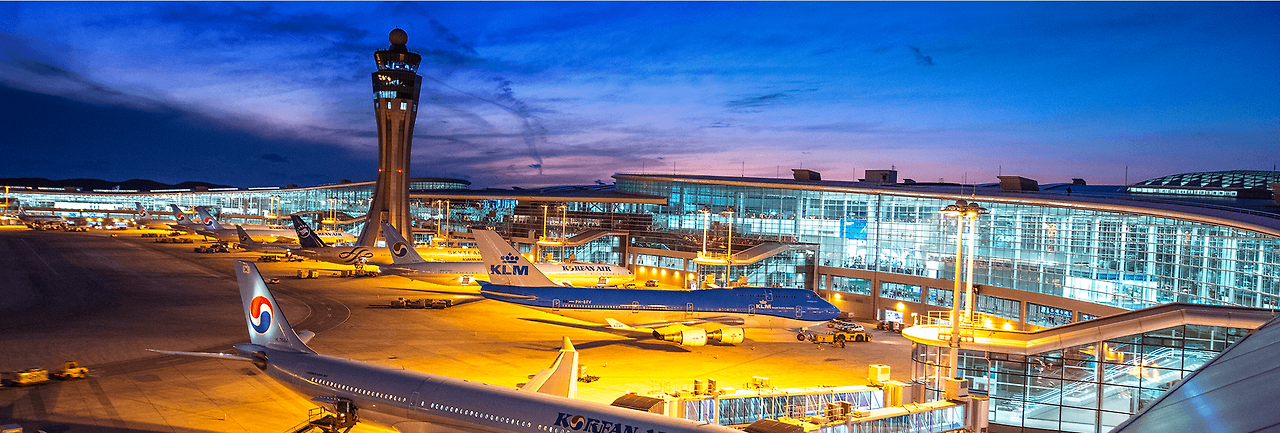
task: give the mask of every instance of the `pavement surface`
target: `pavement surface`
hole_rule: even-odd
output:
[[[42,232],[4,226],[0,231],[0,372],[40,366],[53,372],[66,360],[77,360],[90,369],[91,378],[22,388],[0,387],[0,424],[18,423],[29,431],[62,432],[283,432],[303,421],[314,404],[262,375],[248,363],[211,359],[161,355],[144,350],[223,351],[248,339],[231,261],[256,259],[259,254],[245,252],[216,254],[193,253],[194,244],[163,244],[139,235],[147,231]],[[310,262],[258,263],[265,277],[282,281],[270,286],[294,328],[318,333],[309,346],[321,353],[396,367],[512,387],[553,362],[563,337],[569,337],[579,351],[581,364],[601,380],[579,385],[579,399],[608,403],[625,393],[692,389],[693,379],[716,379],[721,387],[742,388],[755,376],[769,377],[780,388],[866,384],[867,364],[888,364],[894,380],[909,380],[911,343],[899,335],[868,328],[874,340],[841,348],[796,341],[794,330],[747,330],[747,340],[740,344],[687,347],[614,333],[605,327],[480,298],[477,288],[436,285],[393,276],[344,278],[335,275],[349,266]],[[406,310],[385,307],[398,298],[452,298],[456,306],[440,310]],[[296,279],[299,269],[322,269],[319,279]],[[352,432],[379,432],[383,429],[359,424]]]

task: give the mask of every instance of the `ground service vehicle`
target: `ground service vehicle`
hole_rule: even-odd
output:
[[[8,373],[8,380],[12,386],[21,386],[34,385],[48,381],[49,378],[47,370],[39,368],[30,368],[32,369],[20,370]]]
[[[829,343],[837,347],[844,348],[846,342],[867,342],[871,341],[871,335],[863,331],[852,332],[838,331],[832,331],[831,333],[825,334],[819,334],[807,332],[802,332],[797,335],[797,339],[801,341],[807,340],[813,343],[818,344]]]
[[[54,374],[54,377],[64,380],[75,379],[83,379],[88,377],[88,369],[81,366],[76,361],[68,361],[64,363],[61,371]]]

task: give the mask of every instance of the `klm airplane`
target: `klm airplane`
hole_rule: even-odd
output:
[[[269,377],[316,402],[331,405],[339,420],[334,424],[345,428],[361,421],[406,433],[451,432],[610,433],[737,433],[731,428],[563,397],[565,381],[574,381],[575,362],[563,362],[572,348],[566,340],[565,349],[551,368],[538,374],[524,387],[517,389],[480,383],[318,354],[305,344],[315,334],[307,331],[295,333],[252,262],[237,261],[235,265],[250,342],[234,345],[234,353],[214,353],[155,351],[160,353],[208,357],[250,362]]]
[[[410,241],[405,240],[391,224],[383,223],[383,232],[393,261],[392,265],[379,268],[385,273],[434,283],[467,285],[474,281],[489,278],[483,262],[452,262],[448,261],[434,262],[424,260]],[[577,285],[602,286],[624,284],[635,280],[635,276],[627,269],[616,265],[587,263],[539,263],[534,265],[540,272],[556,282]]]
[[[839,317],[840,309],[810,291],[801,289],[746,287],[700,290],[659,290],[562,287],[553,283],[522,257],[500,236],[491,231],[473,230],[491,282],[481,282],[481,293],[484,297],[584,321],[607,324],[614,329],[651,333],[655,338],[688,346],[703,346],[710,340],[729,344],[742,342],[745,328],[802,328]],[[710,331],[700,326],[718,327]]]
[[[392,263],[390,252],[380,248],[357,246],[330,246],[297,215],[291,215],[294,229],[298,237],[301,248],[296,253],[316,260],[339,264],[353,265],[364,259],[365,263],[380,265],[388,265]]]

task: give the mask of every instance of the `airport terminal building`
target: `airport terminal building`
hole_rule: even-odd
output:
[[[941,211],[960,200],[976,203],[988,211],[975,219],[974,282],[979,293],[975,309],[1021,326],[1050,327],[1118,312],[1177,302],[1271,308],[1280,303],[1280,207],[1259,191],[1280,180],[1280,172],[1230,172],[1183,174],[1167,178],[1194,179],[1197,185],[1181,187],[1185,195],[1151,186],[1171,183],[1164,177],[1127,187],[1062,184],[1026,187],[1028,180],[982,185],[810,180],[797,174],[795,179],[670,175],[616,174],[616,185],[472,190],[464,179],[416,178],[410,184],[413,224],[420,236],[446,230],[464,236],[468,227],[489,227],[525,243],[540,238],[563,240],[564,256],[643,267],[658,279],[691,279],[689,275],[711,276],[719,284],[744,280],[751,285],[814,288],[857,317],[872,318],[950,308],[956,261],[956,220]],[[6,198],[37,212],[50,211],[71,218],[90,216],[130,219],[134,201],[155,214],[168,215],[168,205],[209,206],[230,222],[274,222],[290,214],[304,213],[310,220],[354,231],[362,226],[372,192],[372,181],[299,188],[270,188],[140,191],[9,188]],[[1252,198],[1236,198],[1243,185]]]
[[[952,306],[957,264],[957,218],[943,212],[960,199],[986,210],[972,219],[974,307],[992,330],[1045,332],[1093,337],[1064,346],[962,345],[957,373],[992,398],[990,421],[1008,431],[1107,431],[1139,411],[1263,320],[1229,320],[1193,309],[1198,304],[1272,309],[1280,302],[1280,208],[1273,194],[1280,172],[1241,171],[1179,174],[1122,187],[1071,183],[1040,185],[1032,180],[1006,175],[999,184],[969,185],[898,182],[893,171],[867,172],[874,181],[823,181],[817,173],[797,169],[792,179],[687,175],[617,174],[615,184],[524,189],[471,189],[464,180],[424,178],[410,180],[410,206],[415,235],[466,239],[469,226],[497,229],[529,252],[536,248],[553,258],[625,264],[642,280],[689,287],[732,284],[810,288],[856,318],[921,324]],[[231,222],[274,222],[278,217],[298,213],[321,224],[358,232],[370,205],[372,181],[299,188],[160,191],[88,191],[10,187],[7,197],[33,210],[77,218],[129,218],[137,201],[154,214],[168,214],[168,205],[210,206]],[[947,375],[947,341],[913,335],[913,377],[929,394],[941,392],[939,378]],[[1179,320],[1159,322],[1152,317],[1175,317]]]

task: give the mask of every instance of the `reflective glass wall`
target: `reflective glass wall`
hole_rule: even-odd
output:
[[[1183,325],[1156,331],[1027,356],[968,350],[959,352],[960,375],[969,380],[971,390],[985,391],[991,399],[989,419],[992,423],[1040,429],[1073,432],[1106,432],[1149,404],[1192,371],[1205,364],[1231,344],[1248,333],[1247,329],[1189,325]],[[913,351],[913,379],[925,384],[929,400],[939,398],[939,378],[949,376],[947,365],[948,348],[916,344]]]
[[[975,283],[1047,294],[1129,309],[1141,308],[1172,302],[1181,302],[1273,307],[1280,301],[1280,239],[1240,229],[1169,218],[1050,206],[984,201],[982,197],[930,198],[894,195],[895,191],[851,187],[846,191],[811,191],[772,186],[762,182],[757,186],[698,183],[631,175],[616,175],[618,191],[669,197],[669,205],[648,205],[653,216],[653,230],[700,235],[704,221],[699,208],[719,212],[733,207],[732,221],[736,237],[816,244],[821,265],[943,279],[954,279],[956,222],[938,211],[960,198],[976,201],[991,211],[977,220]],[[1004,306],[993,309],[1005,316]],[[1045,324],[1054,319],[1037,316]]]

